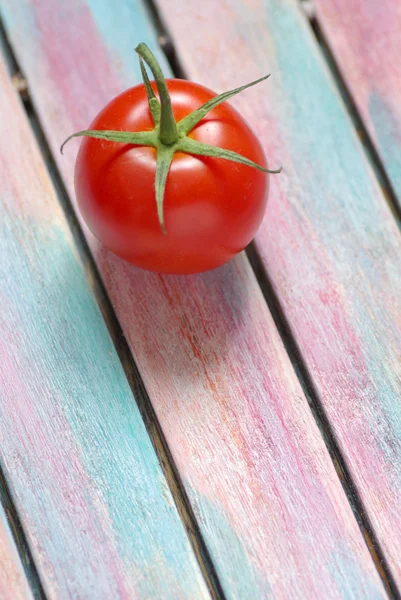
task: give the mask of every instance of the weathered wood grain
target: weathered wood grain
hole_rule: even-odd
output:
[[[69,230],[19,102],[1,63],[0,68],[0,209],[1,213],[0,236],[1,263],[0,274],[0,355],[0,458],[44,587],[49,598],[109,599],[120,598],[209,598],[205,584],[124,373],[91,290]]]
[[[315,0],[317,16],[358,109],[373,140],[401,205],[401,53],[401,3],[393,0],[381,0],[377,2],[365,2],[361,0]]]
[[[3,600],[31,600],[33,597],[20,560],[15,543],[12,536],[3,507],[0,504],[0,598]]]
[[[119,260],[99,245],[83,224],[83,228],[142,375],[228,598],[338,598],[381,598],[385,595],[334,469],[256,281],[244,255],[221,270],[195,277],[164,277],[140,271]],[[72,144],[63,158],[57,152],[63,137],[89,123],[95,114],[114,94],[138,80],[139,73],[132,47],[142,39],[155,48],[156,42],[140,2],[120,2],[117,10],[108,2],[74,0],[60,10],[49,0],[3,2],[5,21],[51,145],[71,195],[75,151]]]
[[[179,0],[167,0],[159,3],[188,76],[220,91],[255,78],[266,72],[273,72],[269,83],[237,98],[235,103],[260,136],[272,165],[284,164],[284,173],[272,181],[267,217],[257,238],[257,246],[296,339],[381,545],[396,580],[401,584],[401,492],[401,241],[399,232],[366,159],[316,43],[295,2],[288,0],[234,0],[222,3],[187,1],[184,9]],[[349,9],[350,23],[357,16]]]

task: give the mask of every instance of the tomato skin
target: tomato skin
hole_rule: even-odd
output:
[[[195,156],[179,153],[174,155],[165,190],[164,207],[166,234],[162,233],[158,219],[155,194],[156,152],[154,148],[136,146],[86,137],[82,140],[75,167],[75,187],[78,204],[85,221],[95,236],[117,255],[139,267],[162,273],[189,274],[213,269],[225,263],[246,247],[253,238],[263,218],[268,194],[268,175],[254,168],[222,159]],[[227,103],[223,103],[208,114],[188,135],[201,142],[235,151],[263,166],[268,167],[259,141],[237,111]],[[153,126],[144,85],[141,84],[124,92],[111,101],[92,122],[90,129],[132,131],[152,130]],[[173,79],[167,81],[175,118],[177,122],[215,95],[205,87],[188,81]]]

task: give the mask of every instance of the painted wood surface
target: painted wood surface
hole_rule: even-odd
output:
[[[0,374],[0,458],[44,587],[49,598],[101,598],[109,600],[113,598],[209,598],[206,587],[126,378],[87,280],[86,275],[28,124],[12,86],[1,65],[0,126],[1,204],[0,247],[1,251]]]
[[[238,97],[235,103],[260,136],[271,164],[284,164],[284,173],[272,180],[270,202],[265,220],[257,239],[257,246],[307,366],[394,576],[401,583],[401,449],[401,240],[398,229],[369,166],[316,43],[296,3],[289,0],[235,0],[225,3],[186,1],[184,10],[180,0],[165,0],[159,4],[187,74],[218,91],[255,79],[265,72],[273,73],[268,83]]]
[[[401,3],[393,0],[381,0],[377,2],[365,2],[361,0],[315,0],[317,16],[359,111],[380,155],[401,206],[401,54]]]
[[[3,507],[0,504],[0,598],[3,600],[31,600],[33,597],[20,560],[14,540],[11,533]]]
[[[255,278],[244,255],[216,272],[190,277],[165,277],[140,271],[119,260],[99,245],[83,224],[83,228],[142,375],[212,557],[227,598],[330,598],[383,598],[385,594],[302,391],[291,366]],[[109,2],[74,0],[60,10],[49,0],[30,2],[15,0],[3,3],[5,23],[25,74],[54,154],[72,196],[73,168],[76,146],[71,145],[63,158],[57,153],[61,139],[90,122],[98,110],[116,93],[140,79],[133,48],[140,39],[155,47],[155,38],[143,7],[139,2],[121,2],[117,11]]]

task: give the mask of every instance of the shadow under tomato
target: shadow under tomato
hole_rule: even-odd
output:
[[[135,267],[113,255],[99,243],[95,253],[103,275],[104,281],[134,357],[144,378],[150,380],[173,380],[182,377],[184,373],[193,377],[202,376],[206,373],[216,374],[230,358],[230,350],[237,345],[239,337],[243,342],[257,324],[252,322],[252,312],[249,302],[254,302],[255,292],[258,286],[244,252],[223,267],[202,274],[185,276],[155,274]]]
[[[171,317],[179,326],[179,334],[183,344],[179,352],[186,353],[190,350],[197,359],[201,359],[205,367],[215,365],[217,361],[223,360],[229,346],[235,342],[235,338],[241,333],[248,304],[247,281],[245,275],[247,269],[245,265],[246,259],[244,255],[219,268],[205,273],[189,276],[159,276],[159,281],[165,292],[165,296],[169,304],[169,310]]]

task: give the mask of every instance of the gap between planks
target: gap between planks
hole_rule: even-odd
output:
[[[46,596],[40,578],[39,574],[36,568],[28,542],[16,508],[4,473],[3,467],[0,463],[0,501],[3,507],[25,574],[35,600],[46,600]],[[5,56],[6,64],[13,81],[21,75],[16,61],[4,32],[1,20],[0,22],[0,52]]]
[[[5,513],[24,571],[25,575],[30,587],[33,597],[37,600],[46,600],[46,596],[37,570],[20,520],[2,469],[0,466],[0,501]]]
[[[21,100],[49,175],[71,231],[90,286],[98,304],[119,358],[169,487],[176,507],[187,534],[210,593],[214,600],[226,600],[223,591],[185,490],[136,364],[129,349],[128,345],[82,231],[48,144],[39,119],[30,97],[29,90],[24,86],[20,94]],[[0,466],[0,497],[6,512],[27,577],[31,584],[33,592],[38,600],[47,600],[36,568],[16,509],[12,501],[4,475]],[[0,19],[0,50],[5,56],[8,69],[13,80],[25,80]]]
[[[78,247],[89,279],[128,379],[137,401],[146,426],[168,482],[181,518],[184,523],[201,568],[214,598],[223,598],[222,591],[190,505],[149,399],[99,275],[70,204],[68,196],[57,170],[38,120],[30,102],[28,93],[25,107],[64,211]],[[262,266],[254,245],[248,249],[248,256],[285,347],[309,402],[311,410],[320,430],[363,536],[388,593],[391,598],[399,598],[398,594],[373,532],[354,484],[348,472],[327,418],[321,406],[310,376],[302,360],[301,355],[270,282]],[[166,55],[174,74],[180,78],[185,78],[174,47],[152,0],[147,1],[150,16],[159,34],[159,42]],[[368,152],[375,151],[361,121],[360,126],[355,118],[360,118],[356,110],[353,116],[347,103],[347,109],[360,136],[364,133],[372,146]],[[368,155],[378,177],[376,159],[385,177],[380,182],[382,186],[386,184],[387,177],[379,159]],[[389,193],[385,192],[387,199],[393,194],[392,189]],[[365,138],[361,138],[367,153]],[[341,83],[340,73],[336,81]],[[312,11],[311,16],[312,26],[314,20]],[[322,44],[314,29],[318,42]]]
[[[393,600],[401,598],[383,552],[374,531],[357,488],[350,473],[324,409],[320,401],[312,379],[279,301],[257,251],[253,241],[246,250],[246,254],[260,286],[268,307],[308,402],[313,416],[318,426],[327,449],[367,547],[389,597]],[[309,21],[338,87],[367,156],[399,227],[401,228],[401,216],[393,189],[371,139],[355,106],[325,41],[315,17],[313,2],[309,0],[298,0],[301,5],[307,5],[302,9]],[[158,41],[170,65],[173,74],[182,80],[187,78],[178,57],[173,41],[153,0],[145,0],[149,16],[158,34]]]
[[[292,351],[286,345],[286,334],[282,337],[288,353],[295,358],[294,367],[310,404],[313,415],[321,431],[327,447],[343,487],[375,564],[390,597],[396,599],[401,598],[397,586],[374,531],[358,491],[349,472],[331,428],[329,421],[321,404],[306,365],[302,363],[301,353],[297,344],[291,333],[289,325],[281,308],[279,301],[265,272],[255,247],[253,245],[248,255],[255,272],[262,272],[265,279],[262,285],[262,290],[269,305],[268,294],[278,309],[278,318],[282,323],[282,328],[277,324],[279,331],[287,332],[287,339],[293,347]],[[335,83],[354,128],[361,142],[362,147],[400,231],[401,231],[401,209],[397,201],[396,195],[383,163],[376,149],[372,139],[355,104],[354,100],[317,19],[313,0],[298,0],[301,8],[318,44]],[[272,309],[272,314],[277,322]]]
[[[298,0],[302,10],[318,43],[323,56],[328,66],[337,87],[355,130],[362,144],[363,149],[368,160],[373,169],[374,173],[393,216],[397,224],[401,232],[401,205],[398,203],[395,191],[389,178],[383,162],[367,129],[359,112],[355,102],[342,74],[337,62],[316,16],[316,12],[313,4],[313,0]]]
[[[390,598],[396,600],[400,598],[396,585],[382,550],[363,504],[362,500],[344,459],[324,408],[319,400],[319,396],[307,367],[302,358],[302,354],[294,337],[279,300],[277,296],[254,243],[246,249],[247,255],[273,318],[293,367],[307,399],[314,419],[319,429],[342,486],[374,563]]]
[[[401,596],[367,514],[358,490],[354,482],[343,457],[328,418],[320,401],[311,376],[306,365],[302,360],[302,355],[277,297],[254,244],[248,248],[247,254],[265,297],[305,394],[316,422],[321,432],[327,448],[370,553],[390,598],[399,599]],[[340,94],[355,130],[362,144],[363,149],[396,222],[401,232],[401,210],[397,201],[395,192],[383,164],[343,77],[317,19],[313,0],[298,0],[302,11],[307,19]]]

